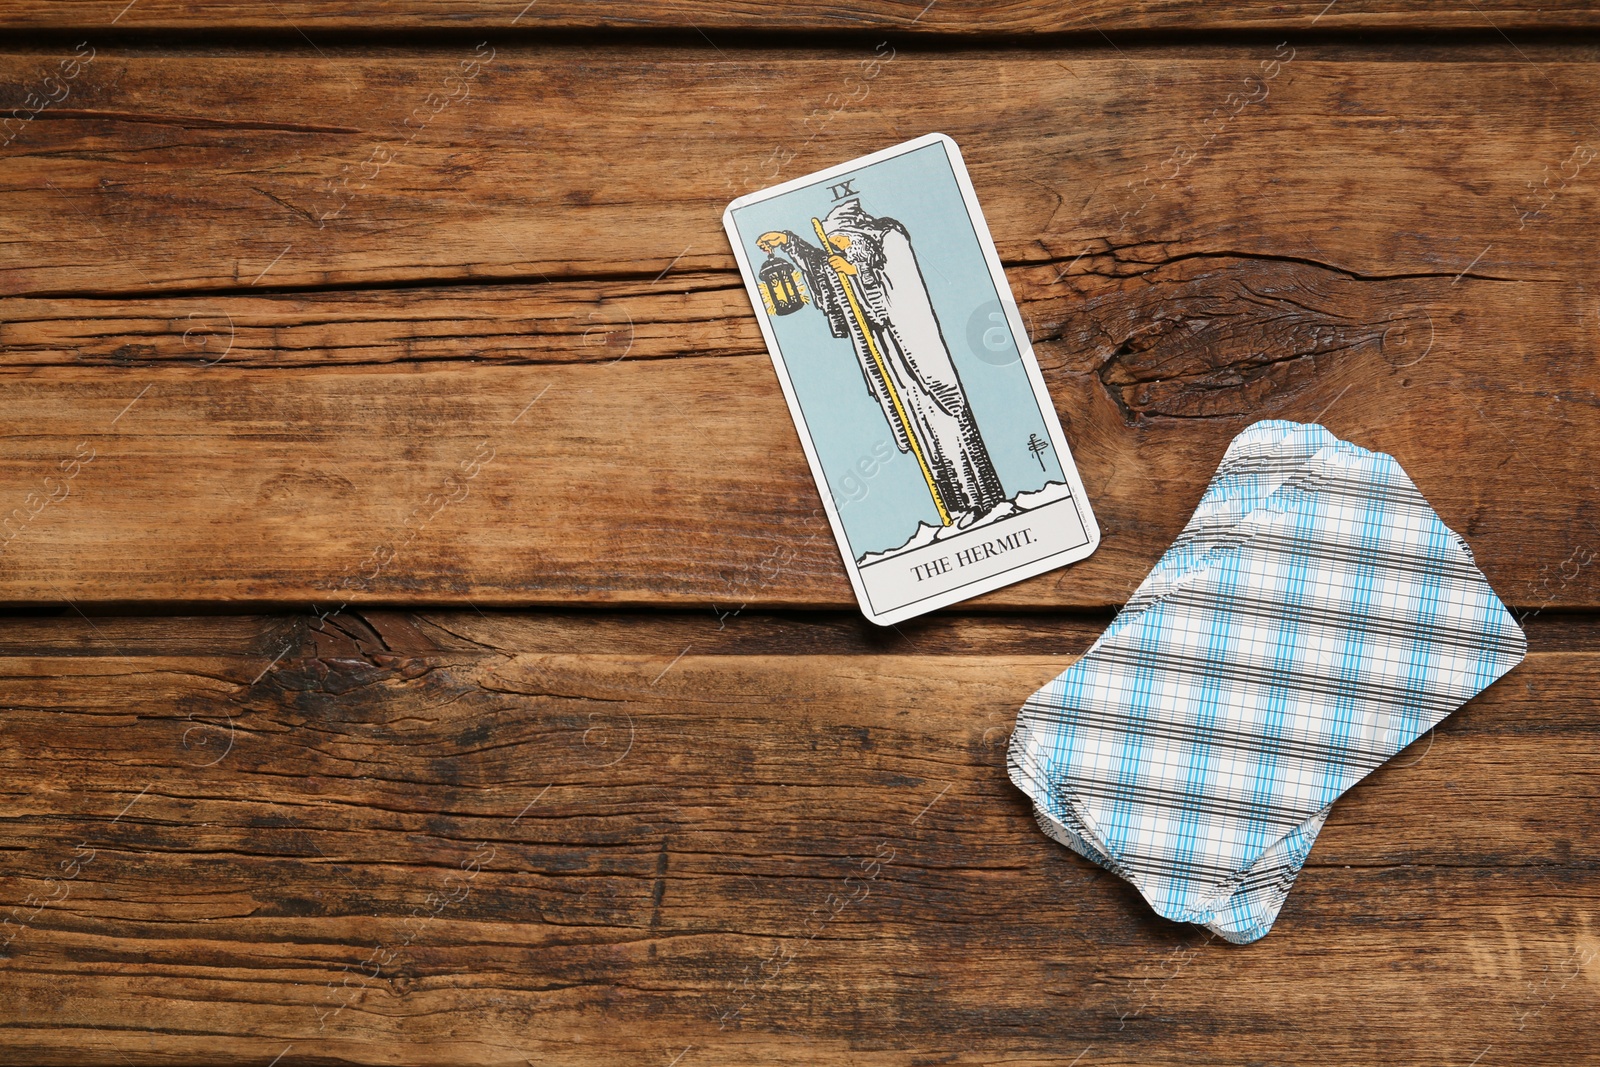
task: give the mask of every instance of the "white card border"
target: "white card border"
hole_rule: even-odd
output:
[[[860,610],[869,621],[886,627],[993,591],[1086,558],[1098,549],[1102,537],[1053,402],[1046,388],[1029,337],[1004,272],[957,143],[946,134],[934,132],[735,199],[724,209],[723,223],[762,334],[831,527]],[[755,276],[734,221],[734,211],[934,144],[943,145],[1012,335],[1067,483],[1077,513],[1089,541],[1081,547],[1042,558],[967,585],[883,612],[873,610],[848,540],[777,339],[755,284]]]

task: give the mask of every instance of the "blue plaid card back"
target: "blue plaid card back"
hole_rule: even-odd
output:
[[[1012,748],[1013,777],[1063,833],[1055,836],[1126,877],[1168,918],[1210,924],[1234,941],[1263,934],[1334,798],[1521,660],[1526,643],[1459,538],[1445,527],[1392,458],[1342,442],[1325,444],[1262,498],[1259,478],[1246,514],[1168,552],[1177,563],[1152,573],[1162,592],[1119,618],[1084,658],[1034,695],[1024,707]]]

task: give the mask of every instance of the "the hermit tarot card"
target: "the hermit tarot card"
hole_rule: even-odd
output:
[[[956,144],[943,134],[934,134],[735,200],[723,215],[726,228],[861,608],[872,622],[887,626],[1087,557],[1099,544],[1099,532]]]

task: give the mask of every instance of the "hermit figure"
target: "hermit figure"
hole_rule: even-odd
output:
[[[893,219],[874,217],[863,211],[857,198],[837,204],[824,220],[811,219],[818,245],[790,231],[772,231],[758,237],[757,246],[774,260],[780,250],[798,266],[805,285],[780,287],[779,269],[772,269],[773,314],[798,311],[808,296],[827,317],[833,336],[851,340],[869,391],[881,408],[900,450],[915,456],[943,525],[963,527],[1006,501],[1005,493],[969,407],[905,226]]]

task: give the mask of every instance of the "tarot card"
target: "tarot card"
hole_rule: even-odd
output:
[[[733,201],[723,216],[729,237],[861,609],[869,620],[884,626],[955,603],[1084,558],[1099,545],[1099,532],[955,141],[934,133]]]

